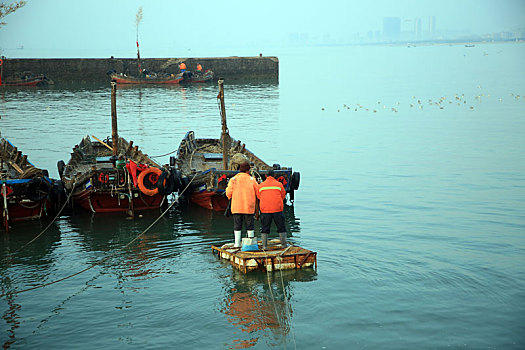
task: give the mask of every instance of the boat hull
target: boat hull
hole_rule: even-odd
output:
[[[225,198],[224,192],[220,193],[213,191],[205,191],[201,192],[195,192],[190,195],[190,201],[202,207],[210,210],[219,211],[225,211],[228,204],[228,200],[226,196]]]
[[[15,202],[8,201],[8,205],[7,205],[9,220],[12,221],[22,221],[38,219],[46,215],[51,208],[51,204],[49,200],[37,202],[26,200],[19,202],[15,201]],[[4,211],[4,206],[3,201],[0,205],[0,209],[3,214]]]
[[[177,76],[173,78],[163,79],[156,79],[150,78],[152,79],[144,78],[144,79],[128,76],[126,76],[115,74],[111,75],[111,79],[117,82],[117,84],[179,84],[184,78]]]
[[[75,193],[73,196],[74,205],[80,207],[85,210],[95,213],[110,213],[127,212],[131,210],[135,212],[148,210],[159,209],[165,200],[165,196],[160,194],[153,196],[148,196],[143,194],[139,191],[132,191],[132,197],[131,204],[129,199],[130,197],[128,193],[120,193],[101,191],[94,191],[90,189],[86,189]]]

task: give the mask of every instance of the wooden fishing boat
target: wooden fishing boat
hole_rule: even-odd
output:
[[[120,84],[176,84],[199,83],[203,83],[212,81],[214,76],[213,71],[209,70],[202,73],[193,73],[189,71],[186,71],[182,73],[175,74],[161,73],[150,73],[142,74],[140,77],[128,75],[121,73],[112,72],[109,74],[110,78]]]
[[[5,86],[41,86],[50,84],[50,82],[46,76],[42,74],[37,75],[33,74],[25,74],[19,77],[9,77],[2,80],[2,85]]]
[[[170,159],[170,164],[182,173],[183,183],[190,183],[189,200],[205,208],[218,211],[224,211],[229,203],[225,193],[228,181],[239,172],[239,165],[247,160],[251,165],[251,174],[261,183],[266,177],[268,170],[273,169],[275,174],[274,178],[282,183],[291,201],[294,201],[294,191],[299,188],[300,178],[300,172],[293,172],[292,167],[282,167],[278,164],[269,165],[246,148],[241,142],[230,137],[226,124],[226,118],[224,108],[224,100],[222,80],[219,80],[222,121],[222,134],[220,139],[212,139],[208,138],[196,139],[193,131],[188,131],[182,140],[177,151],[177,156]]]
[[[57,165],[59,174],[67,193],[72,195],[74,205],[79,206],[94,213],[121,212],[126,212],[132,217],[136,211],[158,209],[167,200],[167,196],[179,188],[174,169],[162,167],[133,145],[133,141],[128,142],[119,136],[116,147],[118,156],[113,155],[113,141],[109,137],[105,140],[92,141],[90,137],[86,135],[73,149],[69,162],[59,161]]]
[[[145,74],[139,77],[135,76],[127,75],[123,73],[111,73],[110,76],[111,79],[119,84],[178,84],[184,79],[181,73],[177,74]]]
[[[94,213],[115,212],[127,212],[130,217],[137,211],[157,209],[166,201],[168,195],[178,190],[180,183],[180,178],[175,170],[167,166],[162,167],[133,145],[133,141],[128,142],[124,139],[118,136],[116,109],[116,82],[112,82],[111,104],[112,108],[112,136],[103,141],[95,137],[96,141],[92,141],[89,136],[84,137],[79,144],[74,147],[69,161],[66,165],[63,160],[58,162],[58,171],[67,193],[72,196],[74,204]]]
[[[27,159],[27,155],[22,154],[12,143],[2,137],[0,140],[0,207],[2,211],[3,226],[8,229],[10,221],[15,221],[33,219],[38,219],[54,211],[54,205],[59,198],[62,191],[61,184],[55,180],[50,179],[47,170],[41,169],[36,167]]]

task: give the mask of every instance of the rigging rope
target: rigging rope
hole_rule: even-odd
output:
[[[21,290],[5,293],[0,296],[1,297],[18,294],[24,292],[33,290],[51,285],[60,282],[78,275],[91,269],[107,260],[112,257],[118,253],[117,251],[96,262],[84,269],[72,274],[51,282],[42,284],[29,288]],[[178,202],[178,200],[172,202],[164,212],[162,212],[160,216],[142,232],[124,246],[123,248],[126,248],[147,232],[152,227],[169,211],[174,204]],[[189,187],[196,175],[193,176],[193,177],[180,194],[184,193]]]

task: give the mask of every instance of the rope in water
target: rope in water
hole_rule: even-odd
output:
[[[73,191],[71,191],[61,208],[52,221],[37,235],[31,240],[18,249],[13,252],[8,254],[7,257],[10,257],[18,253],[23,249],[36,240],[45,232],[46,232],[48,228],[52,225],[61,214],[68,202],[72,195]],[[76,181],[75,182],[72,188],[74,188]]]
[[[279,268],[280,273],[282,290],[283,290],[284,306],[286,309],[286,315],[289,322],[290,331],[291,331],[294,344],[294,349],[297,349],[295,337],[292,326],[292,320],[290,311],[290,307],[288,302],[288,298],[286,293],[282,271],[282,265],[280,269]],[[267,267],[266,269],[267,275],[267,279],[270,293],[274,307],[276,318],[283,330],[283,325],[280,318],[276,305],[274,296],[272,290],[269,271]],[[278,261],[282,264],[282,254],[288,250],[293,245],[289,244],[288,248],[285,249],[282,253],[277,256]],[[284,340],[284,347],[286,350],[286,340]],[[265,254],[267,254],[266,250],[262,249]]]
[[[51,282],[42,284],[29,288],[21,290],[5,293],[0,296],[1,297],[18,294],[29,291],[45,287],[60,282],[78,275],[87,271],[104,262],[118,253],[117,251],[94,263],[90,266],[84,269],[72,274]],[[171,208],[177,201],[173,201],[163,213],[155,220],[142,232],[124,246],[123,248],[127,248],[129,246],[143,235],[161,219]],[[184,193],[189,187],[195,177],[195,175],[186,186],[180,194],[180,195]]]

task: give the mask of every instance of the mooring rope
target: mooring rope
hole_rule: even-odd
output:
[[[49,229],[49,228],[56,220],[59,217],[66,206],[73,193],[73,190],[72,190],[59,211],[51,222],[37,235],[31,240],[18,249],[13,252],[8,254],[7,257],[10,257],[18,253],[23,249],[36,240],[44,233]],[[76,181],[75,181],[73,185],[73,189],[75,187]]]
[[[29,288],[21,290],[5,293],[0,296],[1,297],[18,294],[29,291],[45,287],[60,282],[78,275],[83,273],[87,271],[104,262],[118,253],[117,251],[94,263],[90,266],[84,269],[77,272],[54,281],[42,284]],[[143,235],[161,219],[171,208],[174,204],[178,202],[178,200],[172,202],[164,212],[162,212],[160,216],[142,232],[124,246],[125,249]],[[184,193],[189,187],[196,175],[193,176],[193,177],[180,194]]]

